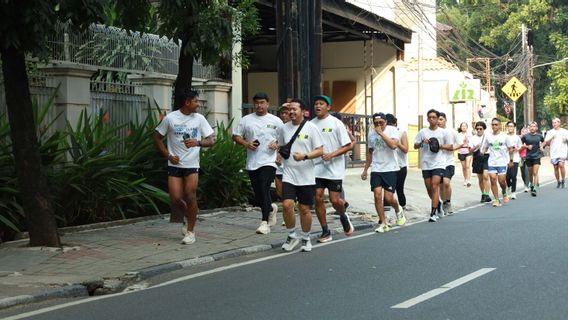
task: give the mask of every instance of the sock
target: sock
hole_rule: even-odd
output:
[[[323,226],[322,225],[322,230],[325,234],[326,233],[330,230],[329,229],[327,225]]]
[[[434,216],[435,215],[437,211],[437,207],[432,207],[431,212],[431,216]]]
[[[297,238],[297,237],[296,233],[295,228],[290,228],[292,229],[287,229],[288,233],[288,237],[289,236],[293,238]]]
[[[303,232],[302,239],[305,240],[309,240],[310,238],[310,233],[309,231],[307,232]]]

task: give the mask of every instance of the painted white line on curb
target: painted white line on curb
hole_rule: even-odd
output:
[[[477,271],[460,278],[444,285],[439,288],[434,289],[416,297],[405,301],[399,304],[393,306],[390,308],[399,309],[404,309],[408,308],[437,296],[457,287],[462,285],[486,274],[495,270],[497,268],[483,268]]]

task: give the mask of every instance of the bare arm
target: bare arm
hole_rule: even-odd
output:
[[[369,167],[370,167],[372,160],[373,149],[368,149],[367,152],[365,164],[364,169],[361,175],[361,179],[364,180],[368,179],[367,178],[367,173]]]
[[[256,147],[253,142],[250,142],[246,140],[242,137],[238,135],[233,135],[232,140],[236,143],[243,146],[247,149],[254,151],[256,150]]]
[[[179,162],[179,156],[170,154],[168,150],[164,144],[163,141],[164,136],[163,136],[158,132],[156,131],[154,135],[154,144],[162,156],[168,160],[173,164],[178,164]]]
[[[398,148],[404,153],[408,153],[408,140],[406,131],[404,131],[402,136],[398,144]]]

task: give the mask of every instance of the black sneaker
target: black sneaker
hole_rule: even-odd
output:
[[[531,195],[534,197],[538,196],[537,195],[536,189],[534,188],[532,188],[531,191]]]
[[[565,181],[562,181],[561,184],[561,188],[564,189],[565,187]]]
[[[558,180],[556,188],[560,188],[561,186],[561,182],[559,181]]]
[[[332,236],[330,231],[329,229],[327,230],[322,232],[317,241],[321,243],[323,243],[328,242],[332,240]]]
[[[345,235],[350,236],[351,236],[354,230],[354,228],[352,224],[348,215],[349,214],[344,214],[340,216],[340,221],[342,225]]]
[[[481,198],[480,203],[484,203],[485,201],[485,199],[486,195],[482,194]]]
[[[484,195],[486,196],[485,201],[485,203],[489,203],[493,201],[492,200],[490,196],[488,195]]]
[[[345,200],[344,207],[345,212],[347,212],[348,206],[349,208],[349,203],[346,201]]]

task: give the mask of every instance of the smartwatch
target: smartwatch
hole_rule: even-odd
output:
[[[309,158],[308,159],[308,154],[305,154],[304,159],[304,160],[308,160]]]

